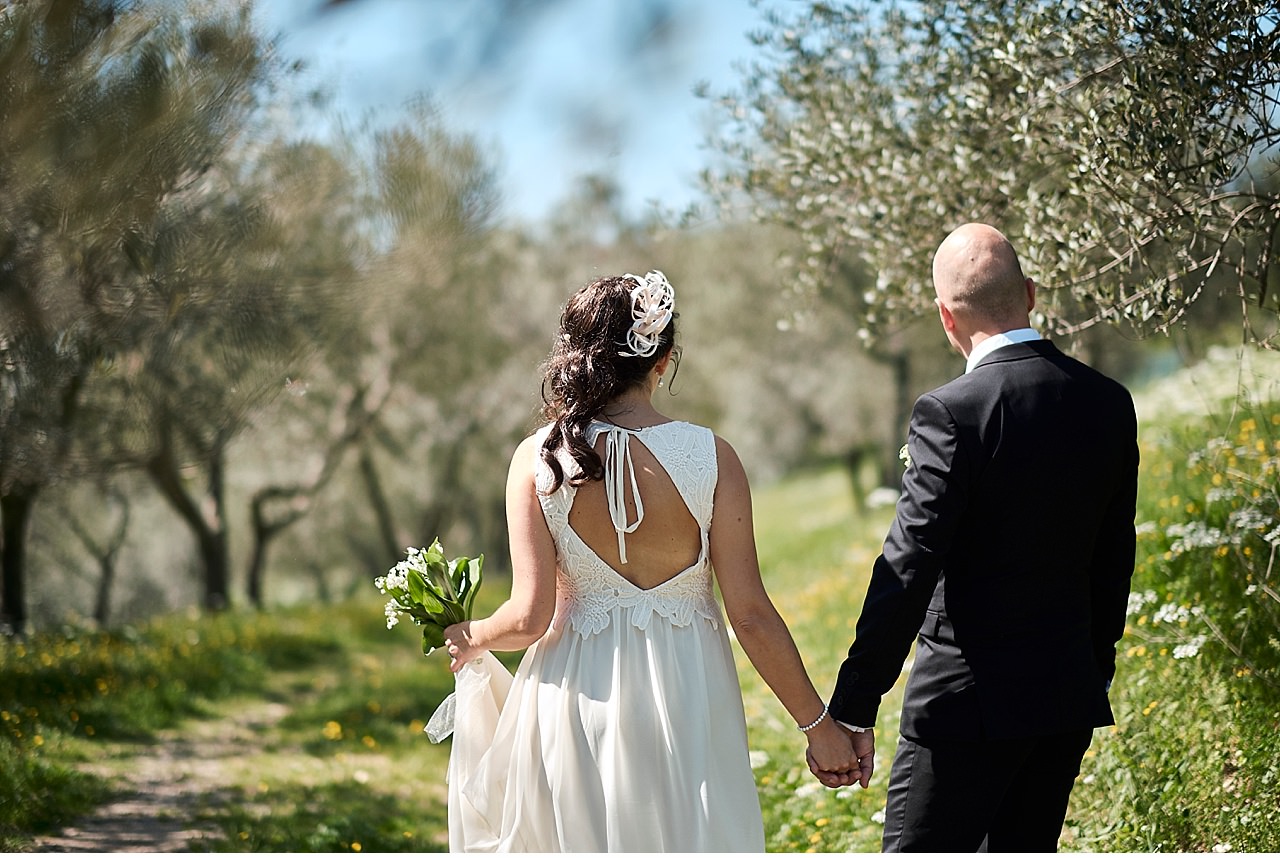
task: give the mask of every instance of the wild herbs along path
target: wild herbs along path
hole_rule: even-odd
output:
[[[451,688],[453,680],[439,657],[424,659],[410,630],[387,631],[379,600],[372,598],[338,606],[205,618],[167,618],[141,630],[111,636],[82,632],[36,638],[0,649],[0,843],[7,849],[122,851],[442,851],[447,848],[443,776],[448,749],[432,745],[422,732],[424,721]]]

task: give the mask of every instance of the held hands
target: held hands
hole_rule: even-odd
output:
[[[471,638],[471,629],[472,621],[465,621],[444,628],[445,647],[451,658],[449,668],[451,672],[456,673],[466,664],[480,657],[486,652],[485,648],[475,645]]]
[[[808,733],[809,746],[806,755],[811,772],[825,786],[832,788],[851,785],[857,783],[864,789],[868,787],[874,768],[874,734],[872,730],[856,733],[848,730],[833,720],[829,718]]]

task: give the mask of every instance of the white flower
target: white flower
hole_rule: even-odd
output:
[[[1206,494],[1206,503],[1210,505],[1233,498],[1236,494],[1234,488],[1227,486],[1211,487]]]
[[[408,581],[408,571],[411,565],[406,561],[400,561],[391,569],[383,580],[386,588],[391,589],[406,589]]]
[[[1152,624],[1167,623],[1184,623],[1194,616],[1199,616],[1202,612],[1198,606],[1190,607],[1172,602],[1165,602],[1152,617]]]
[[[899,497],[899,492],[891,488],[882,486],[873,490],[867,495],[866,502],[867,506],[874,509],[890,507],[895,505]]]
[[[384,609],[388,629],[394,628],[399,622],[398,613],[399,615],[398,606],[395,600],[390,600],[386,605]]]
[[[1272,525],[1273,520],[1255,507],[1247,506],[1231,513],[1228,519],[1229,527],[1240,530],[1262,530]]]
[[[823,791],[825,787],[815,780],[808,780],[796,789],[794,795],[798,798],[803,798],[811,796]]]
[[[1126,614],[1130,615],[1139,613],[1147,606],[1155,603],[1157,599],[1157,594],[1153,591],[1149,590],[1142,592],[1132,592],[1129,594]]]
[[[1202,635],[1197,635],[1185,643],[1179,645],[1174,648],[1172,655],[1174,659],[1194,658],[1198,653],[1206,640],[1206,636]]]
[[[885,824],[886,816],[885,810],[881,809],[871,815],[870,820],[874,823],[881,825]]]
[[[909,451],[908,445],[904,444],[900,449],[898,453],[898,457],[903,463],[905,468],[911,468],[912,460]]]
[[[1170,524],[1166,529],[1166,536],[1174,538],[1169,550],[1175,554],[1182,554],[1198,548],[1215,548],[1230,542],[1238,542],[1238,539],[1229,539],[1225,533],[1200,521],[1191,522]]]

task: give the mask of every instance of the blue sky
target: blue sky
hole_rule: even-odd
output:
[[[527,220],[539,219],[568,194],[575,177],[592,172],[613,176],[621,186],[626,210],[638,215],[654,200],[667,209],[679,209],[697,197],[696,174],[708,162],[703,129],[710,103],[692,94],[698,82],[709,82],[714,93],[735,87],[752,50],[747,33],[761,26],[761,13],[747,0],[256,0],[257,17],[267,33],[278,35],[282,53],[307,63],[306,81],[331,91],[335,106],[353,120],[371,111],[389,117],[418,94],[427,92],[441,109],[446,128],[474,135],[487,149],[499,172],[504,214]]]

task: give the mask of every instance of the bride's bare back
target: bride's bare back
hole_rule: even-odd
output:
[[[627,563],[621,563],[617,533],[611,519],[604,481],[591,481],[578,487],[569,515],[569,525],[583,542],[602,560],[622,577],[641,589],[652,589],[698,563],[701,549],[700,528],[672,480],[638,435],[628,435],[627,441],[644,511],[643,519],[635,531],[625,534]],[[637,510],[629,476],[623,482],[627,522],[635,522]],[[602,433],[596,443],[596,451],[604,461],[606,438]]]

